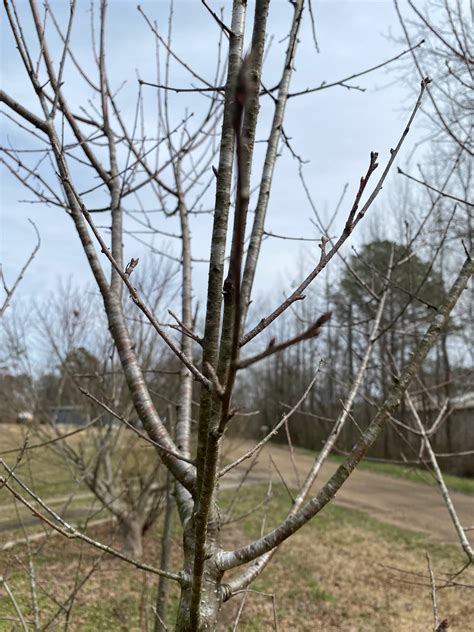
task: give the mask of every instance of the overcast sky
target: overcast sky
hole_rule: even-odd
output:
[[[322,213],[333,211],[346,182],[350,185],[336,225],[341,226],[357,188],[359,179],[367,168],[370,150],[378,150],[382,166],[401,133],[414,99],[407,86],[395,80],[399,75],[384,70],[359,78],[351,83],[365,90],[348,90],[339,86],[289,101],[285,129],[296,152],[309,162],[304,167],[305,177],[315,202]],[[303,29],[291,90],[302,89],[337,80],[388,59],[403,50],[404,44],[395,42],[389,35],[401,36],[392,1],[313,2],[320,53],[315,52],[308,22]],[[2,165],[1,172],[1,259],[7,280],[12,281],[33,247],[35,237],[27,218],[34,220],[41,234],[41,249],[18,292],[24,301],[52,290],[60,277],[86,283],[92,278],[71,221],[57,208],[20,202],[32,198]],[[136,67],[142,78],[154,81],[154,40],[134,2],[113,0],[110,4],[107,32],[107,61],[112,86],[116,88],[126,79],[120,102],[125,116],[132,120],[137,89]],[[284,151],[276,170],[266,229],[275,233],[293,236],[320,237],[311,221],[312,213],[298,180],[298,164]],[[179,54],[212,83],[215,65],[217,26],[199,1],[175,2],[174,45]],[[300,243],[269,239],[265,241],[256,290],[259,295],[282,283],[289,287],[299,265],[310,270],[312,252],[317,253],[317,246],[306,247],[302,256]],[[1,34],[3,87],[13,97],[34,111],[40,113],[15,47],[5,17],[2,13]],[[272,0],[270,11],[270,33],[275,36],[267,59],[264,76],[269,85],[279,75],[286,42],[282,40],[287,32],[292,10],[289,2]],[[79,0],[72,41],[75,56],[92,69],[88,1]],[[205,257],[209,239],[209,221],[193,221],[194,257]],[[2,116],[1,144],[27,148],[30,140]],[[145,11],[165,34],[167,24],[168,2],[142,2]],[[66,72],[64,89],[74,103],[84,103],[90,95],[71,73]],[[196,96],[178,95],[172,99],[173,113],[178,121],[185,111],[203,108]],[[396,175],[387,182],[373,214],[383,226],[389,214],[390,188],[396,179]],[[421,121],[411,134],[397,162],[403,165],[422,131]],[[195,263],[196,297],[202,296],[207,272],[205,263]],[[170,84],[183,87],[196,83],[182,68],[175,67]],[[28,37],[33,37],[27,2],[20,1],[17,6]],[[128,238],[125,242],[126,258],[144,256],[144,247]],[[266,103],[257,134],[258,140],[267,137],[270,109]],[[53,4],[62,25],[66,25],[68,2],[63,1]],[[177,245],[159,240],[153,244],[177,253]],[[367,220],[357,238],[364,239],[369,227]],[[230,3],[212,2],[215,9],[224,4],[228,15]],[[56,54],[62,50],[53,38],[51,47]],[[253,174],[254,183],[258,181],[258,162]],[[154,128],[152,117],[146,117],[146,124]],[[79,174],[77,184],[79,189],[85,188]]]

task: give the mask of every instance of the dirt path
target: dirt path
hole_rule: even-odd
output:
[[[22,516],[21,523],[18,518],[9,519],[0,521],[0,533],[12,531],[25,527],[31,527],[33,526],[42,527],[43,525],[42,521],[38,518],[32,515],[25,516]],[[87,518],[90,513],[90,510],[82,508],[68,508],[67,510],[60,512],[63,519],[69,521],[73,518]]]
[[[371,516],[383,522],[428,535],[435,541],[445,543],[458,543],[457,536],[437,486],[414,482],[371,471],[356,470],[337,494],[335,501],[339,505],[366,512]],[[271,443],[264,448],[248,479],[249,483],[265,483],[268,479],[270,454],[288,485],[296,487],[295,472],[287,449]],[[468,526],[474,525],[474,496],[453,492],[451,496],[463,525]],[[240,466],[230,472],[222,481],[222,487],[235,487],[251,461],[247,460]],[[227,458],[234,460],[246,452],[253,445],[250,441],[235,440],[226,454]],[[324,465],[314,487],[315,491],[330,477],[337,467],[337,463],[331,462]],[[297,453],[297,468],[302,479],[312,464],[312,459],[307,453]],[[10,531],[20,526],[17,520],[2,518],[0,511],[0,532]],[[65,512],[65,518],[87,517],[91,510],[87,508],[71,508]],[[25,522],[28,526],[39,525],[39,520],[29,515]],[[56,504],[59,499],[50,499],[50,504]]]
[[[445,543],[458,543],[457,536],[442,498],[437,486],[414,482],[370,471],[356,469],[337,494],[335,501],[339,505],[367,512],[370,516],[389,524],[429,535],[435,541]],[[287,449],[271,443],[263,449],[257,464],[252,470],[252,482],[259,480],[265,483],[268,479],[270,454],[288,485],[296,487],[295,472]],[[451,497],[463,526],[474,526],[474,497],[453,491]],[[237,458],[243,454],[252,446],[251,442],[236,440],[227,455],[231,459]],[[314,488],[316,491],[333,473],[337,467],[337,463],[331,462],[323,466]],[[313,460],[309,455],[298,453],[296,458],[299,475],[303,478],[311,465]],[[247,460],[237,469],[241,476],[251,461]],[[229,474],[233,481],[238,479],[237,473]],[[474,531],[471,531],[471,541],[474,537]],[[274,474],[273,481],[279,475]]]

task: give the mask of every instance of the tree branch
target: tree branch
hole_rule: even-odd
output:
[[[320,492],[294,515],[289,517],[274,530],[254,542],[234,551],[216,554],[216,562],[221,570],[227,570],[256,559],[279,545],[303,526],[330,502],[372,445],[387,421],[390,415],[397,407],[403,395],[432,347],[447,324],[451,312],[468,283],[474,272],[474,261],[470,255],[466,260],[438,313],[434,317],[422,340],[415,349],[409,362],[405,366],[378,412],[351,452],[348,458],[322,488]]]

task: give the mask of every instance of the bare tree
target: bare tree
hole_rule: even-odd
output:
[[[28,384],[18,414],[23,410],[32,411],[34,423],[29,423],[28,432],[62,459],[78,483],[86,485],[102,506],[116,518],[127,554],[136,559],[142,558],[142,538],[155,522],[166,488],[159,460],[145,456],[142,447],[146,438],[133,415],[133,406],[100,310],[97,299],[90,291],[83,291],[69,285],[58,289],[41,304],[36,303],[32,317],[15,318],[15,328],[11,320],[3,324],[3,344],[11,357],[16,357],[16,369]],[[180,372],[176,369],[159,370],[170,361],[163,349],[157,349],[157,341],[149,327],[134,318],[130,304],[125,311],[134,322],[135,349],[143,370],[150,374],[149,382],[150,390],[157,405],[167,406],[168,400],[157,397],[156,393],[167,390],[168,397],[174,396],[169,378]],[[147,296],[156,314],[160,314],[159,304],[171,296],[169,284],[173,276],[173,269],[168,264],[167,269],[154,269],[152,289],[137,275],[137,284]],[[32,373],[35,354],[47,355],[41,373]],[[2,395],[15,414],[15,403],[9,392],[11,385],[6,381]],[[67,413],[72,420],[84,424],[83,432],[69,433]],[[149,440],[144,446],[151,447]]]
[[[38,230],[33,222],[29,220],[35,230],[37,242],[11,287],[8,286],[2,269],[0,264],[0,277],[5,295],[2,305],[0,305],[0,317],[2,317],[9,306],[11,302],[12,297],[37,253],[40,247],[41,242]]]
[[[424,187],[438,215],[450,213],[454,202],[459,208],[455,218],[455,224],[458,228],[456,236],[462,238],[471,249],[473,236],[472,163],[473,146],[472,137],[472,101],[469,94],[469,87],[472,83],[473,39],[468,5],[458,0],[451,2],[430,0],[423,9],[411,0],[404,2],[393,0],[403,33],[402,42],[407,43],[423,38],[425,45],[411,52],[411,60],[402,62],[405,77],[422,77],[428,74],[432,80],[427,92],[427,98],[423,107],[424,123],[427,132],[423,139],[423,144],[429,143],[431,147],[431,159],[425,157],[422,164],[418,163],[416,172],[399,168],[399,172],[419,188]]]
[[[101,2],[93,74],[75,56],[70,43],[76,5],[72,0],[66,27],[62,29],[47,1],[45,21],[35,0],[29,2],[37,42],[25,37],[24,17],[13,0],[5,0],[6,16],[30,83],[37,97],[37,112],[2,90],[0,96],[14,122],[37,142],[49,165],[47,171],[24,165],[14,150],[3,149],[6,168],[43,202],[64,210],[69,215],[102,299],[107,322],[133,406],[160,460],[175,479],[177,508],[183,534],[183,565],[179,573],[157,568],[131,558],[79,532],[29,489],[6,463],[2,483],[51,527],[146,570],[177,582],[181,590],[175,629],[192,631],[216,629],[221,604],[249,587],[282,544],[322,510],[334,497],[380,433],[449,320],[450,315],[474,270],[470,253],[431,320],[380,407],[343,464],[315,495],[309,495],[314,467],[283,522],[254,541],[229,551],[222,548],[219,484],[232,468],[256,451],[243,455],[234,463],[222,468],[222,453],[226,430],[237,411],[232,400],[239,373],[268,357],[321,335],[331,316],[327,311],[315,316],[300,335],[249,352],[250,344],[299,300],[360,225],[376,200],[407,136],[430,80],[423,76],[413,108],[377,179],[378,154],[372,151],[339,235],[331,240],[322,234],[319,258],[288,296],[249,330],[246,326],[280,142],[289,142],[284,131],[284,115],[292,76],[303,17],[304,0],[293,1],[284,60],[277,86],[268,88],[262,75],[270,0],[257,0],[251,23],[249,52],[244,56],[247,1],[234,0],[229,26],[203,2],[228,47],[226,68],[218,55],[215,79],[208,82],[172,50],[171,21],[167,37],[162,35],[153,21],[139,8],[153,34],[159,55],[164,55],[164,78],[157,76],[157,138],[151,141],[139,120],[144,107],[143,91],[150,83],[140,79],[135,120],[130,127],[122,115],[115,87],[109,84],[106,59],[106,1]],[[123,247],[128,200],[133,195],[141,208],[145,229],[155,234],[163,230],[151,224],[151,209],[142,205],[146,188],[163,213],[177,219],[181,284],[180,316],[172,316],[181,337],[177,340],[161,322],[143,292],[134,283],[138,258],[125,262]],[[123,306],[129,296],[134,304],[136,317],[147,320],[153,332],[181,362],[175,436],[164,423],[166,412],[155,404],[136,346],[135,332]],[[193,308],[190,218],[201,211],[200,203],[209,187],[215,187],[208,265],[208,281],[203,330],[199,335]],[[207,99],[207,111],[195,125],[185,116],[175,127],[172,122],[169,94],[173,91],[195,91]],[[259,105],[264,97],[274,106],[262,170],[254,193],[251,183]],[[67,95],[69,69],[87,85],[101,105],[73,104]],[[170,60],[186,69],[200,86],[187,89],[171,84]],[[199,404],[196,434],[192,433],[193,382],[197,382]],[[95,222],[104,212],[111,221],[109,234]],[[56,57],[50,44],[51,32],[63,42]],[[78,165],[88,173],[91,186],[83,187]],[[254,207],[253,222],[249,212],[251,202]],[[221,121],[218,144],[214,139]],[[211,164],[218,157],[217,169]]]

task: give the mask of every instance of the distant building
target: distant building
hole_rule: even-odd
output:
[[[51,423],[77,426],[82,426],[91,422],[93,418],[91,416],[90,412],[73,405],[65,405],[57,407],[52,407],[48,409],[49,419]],[[117,425],[121,423],[111,415],[105,412],[100,414],[100,419],[97,419],[97,426],[112,425]]]
[[[449,414],[431,438],[431,444],[438,456],[442,469],[446,472],[461,476],[474,477],[474,460],[471,453],[474,449],[474,391],[468,391],[466,394],[449,397],[447,410]],[[427,428],[431,427],[439,415],[442,405],[430,400],[426,400],[422,403],[418,400],[416,406],[424,423]]]
[[[451,408],[455,410],[459,410],[474,409],[474,390],[463,395],[458,396],[450,399],[450,404]]]
[[[69,406],[65,406],[53,407],[48,410],[51,422],[58,424],[72,425],[79,426],[84,425],[90,421],[89,416],[82,410],[75,406],[71,405]]]
[[[474,390],[461,395],[455,396],[449,398],[448,407],[450,411],[459,410],[463,410],[474,409]],[[441,409],[442,403],[437,402],[421,395],[417,397],[412,397],[416,410],[433,411],[437,411]]]

